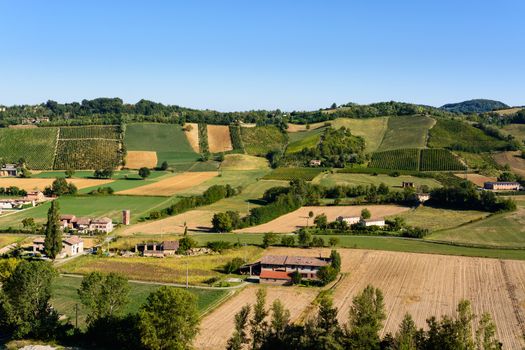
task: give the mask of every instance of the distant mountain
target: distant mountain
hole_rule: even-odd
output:
[[[509,108],[509,106],[499,101],[484,99],[475,99],[458,103],[445,104],[440,108],[449,112],[458,113],[480,113],[487,112],[498,109],[504,109]]]

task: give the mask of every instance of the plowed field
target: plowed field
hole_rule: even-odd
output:
[[[228,151],[233,149],[230,134],[229,127],[224,125],[207,125],[208,143],[210,152],[215,153]]]
[[[191,126],[191,130],[189,131],[185,131],[185,134],[188,140],[190,145],[194,151],[198,153],[200,152],[199,147],[198,125],[197,123],[196,123],[186,123],[186,126]]]
[[[151,168],[155,168],[157,164],[157,156],[156,152],[150,151],[127,151],[126,160],[126,167],[132,169],[139,169],[143,167]]]
[[[218,175],[218,172],[191,172],[187,173],[182,173],[175,176],[142,186],[122,191],[117,192],[118,194],[137,195],[166,196],[170,196],[175,194],[178,192],[198,185],[205,181]]]

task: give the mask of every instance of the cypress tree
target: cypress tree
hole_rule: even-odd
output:
[[[55,199],[52,203],[47,215],[47,222],[45,228],[45,233],[44,250],[46,255],[50,258],[54,260],[62,249],[62,234],[59,223],[59,204]]]

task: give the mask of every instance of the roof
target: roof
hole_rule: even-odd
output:
[[[80,217],[81,218],[77,218],[76,221],[77,225],[89,225],[91,221],[91,219],[90,218]]]
[[[38,237],[34,239],[33,242],[35,244],[44,244],[45,240],[46,239],[42,237]]]
[[[108,224],[106,223],[110,223],[113,221],[109,218],[107,217],[103,217],[101,218],[97,218],[92,220],[92,223],[98,224],[99,223]]]
[[[12,164],[6,164],[0,168],[2,169],[0,170],[17,170],[16,165]]]
[[[367,223],[371,222],[384,221],[386,220],[383,218],[375,218],[373,219],[368,219],[362,220]]]
[[[289,276],[289,272],[280,271],[266,270],[262,270],[259,277],[264,279],[265,278],[274,279],[291,280],[291,277]]]
[[[359,219],[362,217],[358,216],[338,216],[337,219]]]
[[[284,265],[286,261],[287,256],[281,256],[267,255],[269,256],[264,256],[261,260],[261,264],[280,265]]]
[[[179,242],[177,241],[163,241],[161,244],[163,249],[166,250],[177,250],[179,247]]]
[[[77,243],[83,242],[82,238],[81,238],[78,236],[71,236],[63,240],[63,242],[70,245],[79,244]]]
[[[496,182],[485,182],[485,185],[489,184],[490,185],[520,185],[520,183],[518,182],[508,182],[498,181]]]
[[[312,266],[324,266],[328,264],[326,260],[316,257],[291,256],[278,256],[270,255],[268,256],[264,256],[261,260],[261,264],[289,266],[289,265]]]
[[[62,214],[64,215],[60,215],[60,220],[71,220],[75,218],[76,217],[75,215],[67,214]]]

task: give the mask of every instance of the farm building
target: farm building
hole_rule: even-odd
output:
[[[342,222],[346,222],[349,226],[360,222],[361,218],[360,216],[338,216],[336,219],[337,221]]]
[[[18,176],[18,169],[16,165],[14,164],[4,164],[0,169],[0,177],[14,177]]]
[[[36,206],[36,202],[34,200],[22,199],[1,199],[0,202],[0,209],[21,209],[29,207],[33,207]]]
[[[78,218],[74,215],[65,214],[60,216],[60,223],[62,228],[65,229],[75,230],[82,233],[86,233],[98,231],[99,232],[108,233],[113,231],[114,227],[113,223],[111,219],[106,217],[91,219],[93,218],[78,217]]]
[[[382,227],[386,226],[385,220],[383,219],[375,218],[377,219],[362,219],[359,223],[360,225],[364,227],[368,227],[375,226]]]
[[[264,257],[257,263],[249,267],[252,272],[254,267],[259,270],[259,283],[282,285],[290,284],[292,280],[291,274],[297,271],[301,274],[302,279],[311,280],[317,280],[317,273],[321,267],[326,266],[330,263],[330,259],[326,258],[316,257],[286,256],[276,256],[270,255]]]
[[[62,240],[62,249],[58,256],[60,258],[69,257],[67,256],[72,256],[83,253],[84,250],[83,241],[79,236],[68,236]],[[38,237],[33,242],[33,253],[37,253],[44,254],[44,237]]]
[[[24,199],[37,202],[42,202],[47,200],[50,198],[45,197],[44,193],[40,191],[30,191],[32,192],[28,192],[24,198]]]
[[[170,255],[175,255],[179,247],[179,241],[163,241],[159,243],[155,242],[151,243],[143,243],[135,245],[135,252],[139,252],[144,256],[149,256],[162,257]]]
[[[312,166],[321,166],[321,160],[313,159],[314,160],[310,160],[309,165]]]
[[[421,203],[423,203],[429,200],[430,198],[430,194],[426,193],[418,193],[417,196],[418,201]]]
[[[403,181],[401,187],[404,188],[414,188],[414,182],[409,182]]]
[[[518,191],[522,188],[519,182],[485,182],[484,185],[484,189],[497,191],[502,190]]]

